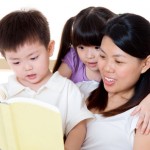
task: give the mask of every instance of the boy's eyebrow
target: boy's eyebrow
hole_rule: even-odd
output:
[[[10,60],[19,60],[19,58],[15,58],[9,57]]]
[[[39,52],[37,51],[35,51],[26,56],[29,57]]]
[[[36,52],[33,52],[30,54],[25,57],[29,57],[37,53],[38,53],[38,51],[34,51]],[[19,58],[13,58],[11,57],[8,59],[13,60],[19,60]]]

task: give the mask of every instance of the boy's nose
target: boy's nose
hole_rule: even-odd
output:
[[[27,63],[26,62],[24,69],[25,67],[25,71],[32,70],[32,68],[33,68],[31,64]]]

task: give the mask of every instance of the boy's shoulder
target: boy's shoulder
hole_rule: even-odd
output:
[[[77,85],[69,79],[60,75],[58,71],[56,72],[52,75],[50,79],[47,83],[47,85],[51,90],[55,91],[57,90],[58,92],[63,91],[69,92],[69,91],[73,92],[73,91],[75,92],[80,91]]]
[[[20,84],[16,78],[17,77],[13,74],[9,76],[7,81],[6,81],[2,83],[0,83],[0,98],[5,99],[6,99],[10,96],[7,95],[10,95],[14,93],[17,93],[23,89],[23,85]]]
[[[10,74],[7,78],[7,82],[5,79],[4,81],[0,83],[0,88],[8,88],[9,86],[14,87],[15,87],[15,83],[18,82],[16,79],[15,75],[13,73],[11,76]]]
[[[76,84],[74,82],[67,78],[61,75],[60,74],[57,70],[51,77],[50,80],[55,83],[60,85],[61,84],[65,83],[66,84],[72,84],[76,86]]]

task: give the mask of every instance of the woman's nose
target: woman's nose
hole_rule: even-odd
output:
[[[104,67],[105,71],[111,73],[115,72],[114,71],[114,64],[111,62],[107,62]]]

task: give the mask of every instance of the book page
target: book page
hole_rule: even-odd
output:
[[[15,150],[64,150],[62,126],[61,116],[58,110],[54,107],[50,105],[37,102],[32,99],[28,99],[26,102],[24,98],[13,98],[11,102],[11,98],[9,101],[6,101],[10,103],[9,104],[8,106],[10,107],[11,120],[14,124],[15,138],[17,145],[18,149]]]

